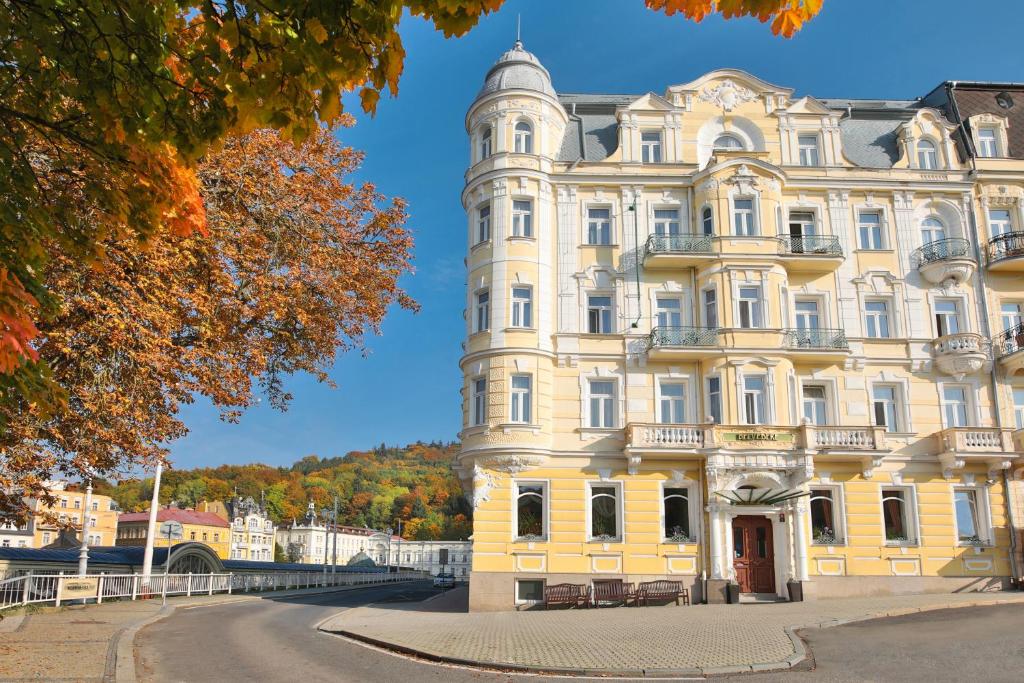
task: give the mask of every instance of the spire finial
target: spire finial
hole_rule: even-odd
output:
[[[521,33],[521,14],[517,14],[516,29],[516,34],[515,47],[520,49],[522,48]]]

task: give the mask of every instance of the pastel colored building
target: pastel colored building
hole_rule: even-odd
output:
[[[154,542],[154,547],[164,547],[188,541],[202,543],[208,546],[222,559],[230,559],[230,525],[225,519],[212,512],[205,512],[168,506],[160,508],[157,512],[157,532]],[[125,513],[120,516],[116,542],[116,546],[145,546],[148,532],[149,511],[133,513]],[[177,521],[182,525],[183,539],[169,541],[167,537],[160,534],[160,526],[166,521]]]
[[[236,496],[226,502],[221,501],[201,502],[196,506],[199,511],[211,512],[229,522],[231,529],[229,559],[268,562],[274,561],[274,551],[276,528],[263,503],[255,501],[252,497]]]
[[[29,504],[34,516],[32,522],[33,536],[32,543],[28,547],[43,548],[58,541],[62,525],[69,525],[76,530],[75,534],[80,538],[82,525],[87,519],[89,523],[89,546],[113,546],[117,535],[119,509],[115,501],[108,496],[93,493],[89,502],[84,487],[64,481],[54,481],[47,483],[55,500],[54,505],[48,505],[41,499],[30,499]],[[56,523],[47,522],[41,516],[48,513],[56,517]]]
[[[735,70],[721,69],[649,94],[558,94],[541,62],[517,42],[490,70],[465,119],[470,153],[462,199],[468,218],[462,445],[455,467],[475,499],[470,608],[505,609],[538,601],[546,584],[673,579],[684,581],[698,599],[724,601],[728,583],[762,598],[813,597],[1005,588],[1020,576],[1019,507],[1006,497],[1024,450],[1024,332],[1015,337],[1024,300],[1022,123],[1011,124],[1024,105],[1024,93],[1013,86],[1017,107],[956,106],[943,86],[922,100],[822,100]]]

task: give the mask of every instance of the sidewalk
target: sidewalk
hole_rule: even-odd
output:
[[[807,655],[795,629],[832,626],[859,620],[946,608],[1024,602],[1024,592],[940,594],[837,599],[777,604],[668,606],[487,613],[466,613],[466,589],[454,589],[436,601],[427,601],[414,607],[378,605],[352,609],[321,624],[320,629],[430,659],[495,668],[570,673],[639,676],[657,674],[694,675],[789,668]]]

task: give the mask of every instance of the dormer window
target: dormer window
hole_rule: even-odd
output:
[[[818,136],[815,134],[802,134],[798,136],[799,164],[803,166],[811,167],[820,165],[819,158],[819,153]]]
[[[492,153],[492,130],[490,125],[486,125],[481,128],[479,139],[479,152],[481,161],[487,159]]]
[[[736,136],[729,134],[724,134],[716,138],[713,144],[714,151],[722,150],[726,151],[743,150],[744,148],[743,142]]]
[[[660,131],[643,131],[641,134],[641,154],[643,163],[660,163],[662,160],[662,137]]]
[[[999,156],[997,138],[998,140],[996,128],[987,127],[979,129],[977,134],[978,142],[978,153],[979,157],[992,158]]]
[[[917,150],[918,168],[926,170],[933,170],[938,168],[938,160],[936,146],[931,140],[919,140],[917,146]]]
[[[530,154],[533,152],[532,147],[532,127],[528,121],[520,121],[515,124],[514,133],[514,151],[517,153]]]

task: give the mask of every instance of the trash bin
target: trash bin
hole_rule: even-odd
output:
[[[727,592],[727,602],[730,604],[739,604],[740,586],[736,583],[729,583],[726,588]]]
[[[799,602],[803,601],[802,583],[794,580],[789,580],[787,583],[789,598],[791,602]]]

